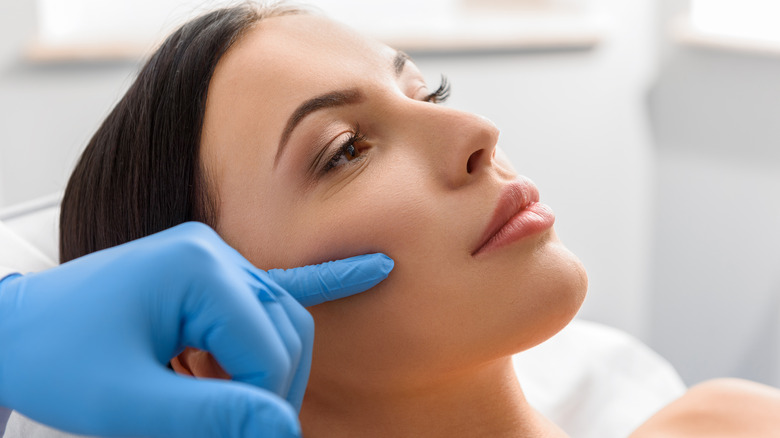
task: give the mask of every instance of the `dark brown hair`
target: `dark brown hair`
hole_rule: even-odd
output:
[[[267,17],[301,13],[299,8],[278,5],[266,7],[245,3],[237,6],[216,10],[189,21],[168,37],[142,68],[137,78],[88,143],[68,182],[62,202],[60,217],[60,261],[65,262],[89,253],[127,242],[191,220],[203,222],[214,227],[217,213],[217,201],[199,160],[199,151],[208,87],[218,61],[243,34],[260,20]]]

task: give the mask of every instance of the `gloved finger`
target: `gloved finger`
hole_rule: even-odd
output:
[[[290,386],[293,380],[294,374],[299,366],[302,354],[302,343],[300,335],[295,326],[291,321],[286,309],[277,301],[263,303],[266,312],[274,324],[281,340],[285,347],[290,361],[289,371],[286,379],[281,389],[277,394],[284,398],[288,397]]]
[[[182,332],[183,344],[209,351],[233,379],[266,389],[279,394],[286,392],[292,372],[291,359],[284,341],[278,330],[278,321],[273,320],[256,296],[256,291],[263,287],[259,282],[247,282],[246,289],[236,288],[236,284],[229,284],[221,287],[217,285],[205,285],[206,289],[194,292],[183,314],[185,318]],[[221,293],[208,293],[208,288],[217,288]]]
[[[128,375],[144,376],[143,380],[128,383],[135,388],[123,399],[108,409],[120,409],[123,415],[100,415],[86,418],[110,418],[113,423],[110,428],[106,425],[106,432],[121,430],[128,436],[207,438],[219,436],[240,438],[257,437],[300,437],[301,433],[296,411],[283,399],[268,391],[237,382],[212,379],[198,379],[177,375],[159,367],[154,371],[140,374],[137,368],[128,371]]]
[[[291,295],[285,293],[277,296],[278,303],[284,308],[289,319],[295,327],[301,347],[301,352],[297,366],[294,371],[286,400],[299,412],[310,373],[312,356],[315,326],[311,314],[298,303]]]
[[[285,270],[278,269],[268,270],[268,275],[278,284],[292,295],[302,305],[306,307],[350,296],[369,289],[385,279],[394,266],[393,260],[383,254],[368,254],[330,262]]]

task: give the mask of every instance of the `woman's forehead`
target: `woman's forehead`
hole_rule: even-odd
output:
[[[345,26],[321,16],[305,15],[289,15],[264,19],[242,37],[219,61],[210,84],[207,111],[227,111],[234,115],[238,112],[264,110],[265,120],[273,125],[273,116],[292,111],[301,102],[321,93],[394,78],[392,64],[396,51],[385,45],[365,37]]]
[[[241,39],[225,56],[220,62],[225,70],[234,68],[238,73],[262,75],[275,79],[293,78],[326,79],[325,74],[336,75],[343,70],[348,74],[350,68],[357,68],[369,70],[373,68],[386,69],[387,60],[392,58],[394,50],[326,17],[302,14],[274,17],[262,20]]]

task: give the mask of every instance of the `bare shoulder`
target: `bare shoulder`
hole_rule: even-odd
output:
[[[691,388],[685,395],[663,408],[635,431],[629,438],[724,437],[777,437],[780,429],[780,390],[760,384],[740,379],[718,379],[702,383]]]

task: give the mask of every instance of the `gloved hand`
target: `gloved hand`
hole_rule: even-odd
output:
[[[381,253],[288,270],[260,271],[220,239],[215,232],[203,224],[187,223],[148,237],[89,255],[40,273],[7,277],[0,284],[0,403],[42,423],[75,433],[105,436],[188,437],[284,437],[301,435],[297,415],[309,375],[314,329],[312,317],[303,307],[365,291],[386,278],[394,262]],[[234,380],[195,379],[174,374],[166,365],[186,345],[209,351]]]

